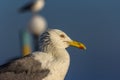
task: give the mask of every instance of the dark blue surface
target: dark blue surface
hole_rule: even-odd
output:
[[[69,48],[68,50],[71,56],[71,63],[69,71],[65,80],[120,80],[120,1],[118,0],[47,0],[47,1],[46,5],[44,9],[41,13],[47,20],[49,25],[49,28],[56,28],[61,29],[67,33],[71,38],[76,40],[81,41],[86,44],[87,48],[87,51],[82,51],[78,49],[74,48]],[[20,50],[20,46],[18,33],[20,29],[25,28],[31,16],[29,13],[23,14],[24,15],[20,14],[17,13],[17,9],[29,0],[25,1],[26,0],[0,0],[0,64],[2,64],[12,58],[21,56]]]

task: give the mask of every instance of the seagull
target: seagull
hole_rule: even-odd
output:
[[[39,41],[39,51],[35,52],[34,53],[19,59],[13,61],[5,65],[2,65],[0,69],[0,80],[64,80],[65,77],[67,73],[69,66],[70,62],[70,58],[69,54],[66,49],[67,48],[70,46],[72,46],[85,50],[86,48],[84,44],[83,43],[72,40],[71,38],[67,36],[67,34],[62,31],[58,29],[52,29],[48,30],[41,35]]]
[[[28,4],[27,4],[19,9],[19,12],[24,13],[22,12],[30,11],[34,13],[38,12],[38,11],[42,10],[45,4],[45,0],[35,0],[33,1]]]

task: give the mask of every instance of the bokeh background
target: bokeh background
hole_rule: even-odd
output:
[[[120,0],[46,0],[46,4],[44,8],[40,14],[45,17],[48,23],[48,27],[51,28],[56,28],[60,29],[64,31],[73,39],[85,43],[87,47],[87,51],[83,51],[75,48],[68,48],[71,57],[71,61],[70,68],[65,80],[120,80]],[[11,59],[17,57],[21,57],[19,33],[20,29],[25,29],[30,18],[31,18],[31,14],[30,13],[20,14],[17,12],[18,8],[22,6],[26,3],[30,1],[28,0],[0,0],[0,65],[4,64],[5,63]]]

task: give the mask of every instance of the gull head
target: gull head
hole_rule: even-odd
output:
[[[53,45],[49,47],[60,48],[64,48],[64,49],[70,46],[76,47],[81,49],[85,50],[86,48],[84,44],[80,42],[72,40],[67,34],[60,30],[56,29],[51,29],[47,31],[40,36],[40,41],[39,39],[40,44],[40,48],[42,48],[46,46]]]

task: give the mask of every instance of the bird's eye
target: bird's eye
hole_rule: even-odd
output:
[[[60,35],[61,38],[65,38],[65,35],[63,34]]]

